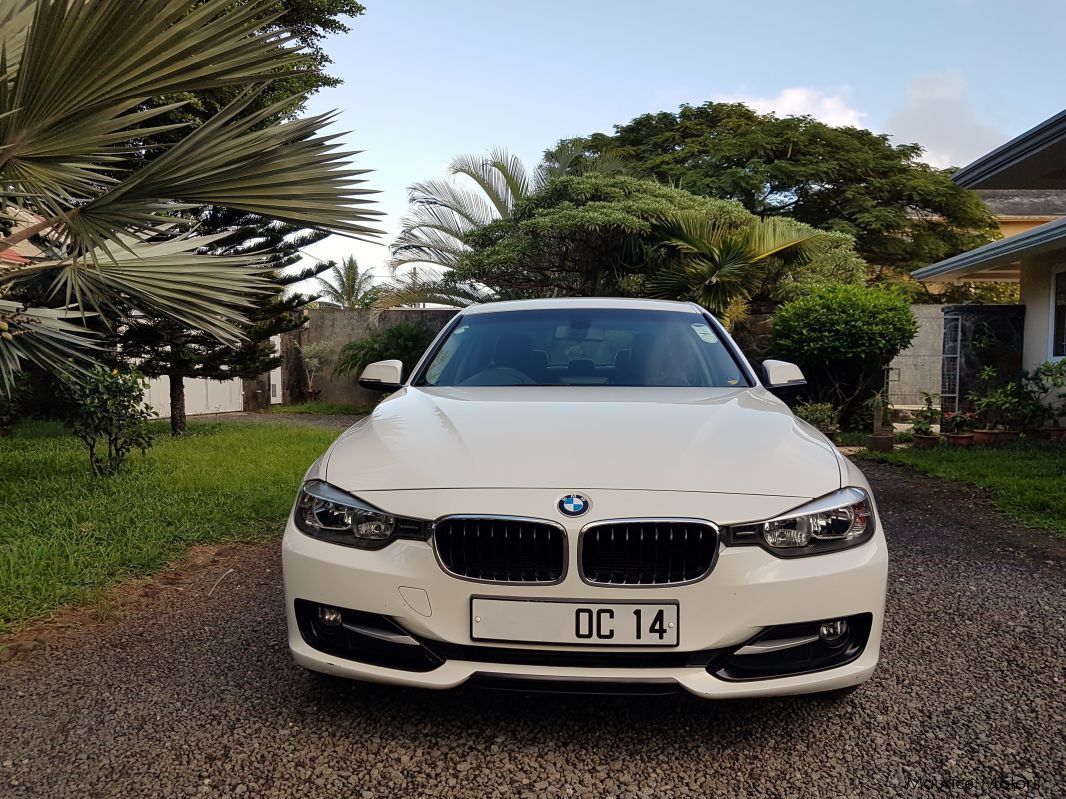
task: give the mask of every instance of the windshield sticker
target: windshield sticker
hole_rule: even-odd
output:
[[[696,323],[691,325],[692,328],[703,341],[710,344],[718,344],[718,339],[708,325],[701,323]]]

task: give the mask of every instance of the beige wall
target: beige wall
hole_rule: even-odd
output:
[[[1052,275],[1053,268],[1066,263],[1066,253],[1060,251],[1050,256],[1023,263],[1021,267],[1021,301],[1026,307],[1026,313],[1023,344],[1023,368],[1032,369],[1048,360],[1050,356],[1049,345],[1050,338]]]
[[[1059,218],[1056,216],[1042,216],[1040,217],[997,217],[996,222],[1003,237],[1006,238],[1024,232],[1041,225]]]

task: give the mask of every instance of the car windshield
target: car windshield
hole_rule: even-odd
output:
[[[464,316],[434,354],[417,384],[432,386],[587,385],[667,387],[732,387],[749,385],[739,365],[707,319],[695,313],[655,310],[614,308],[561,308],[545,310],[485,312]]]

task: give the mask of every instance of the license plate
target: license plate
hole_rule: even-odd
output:
[[[471,639],[486,641],[570,645],[623,646],[627,647],[644,646],[674,647],[678,645],[678,628],[679,606],[677,602],[644,603],[640,602],[590,602],[502,599],[473,597],[471,601]]]

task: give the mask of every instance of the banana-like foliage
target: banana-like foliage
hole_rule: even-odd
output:
[[[306,227],[357,237],[376,235],[360,170],[348,168],[336,134],[321,135],[332,114],[273,123],[292,99],[252,112],[251,105],[270,80],[300,67],[302,56],[291,34],[266,28],[280,16],[275,0],[137,0],[0,0],[0,391],[10,386],[21,361],[34,361],[51,370],[70,372],[72,359],[87,356],[88,319],[111,323],[119,307],[170,317],[236,344],[244,309],[257,292],[269,291],[269,254],[225,257],[200,254],[213,238],[191,236],[184,213],[206,204],[242,210]],[[146,151],[154,135],[182,127],[157,122],[178,105],[148,101],[222,87],[245,87],[229,106],[161,152]]]
[[[656,232],[660,238],[659,250],[665,264],[647,281],[650,293],[661,298],[694,301],[719,316],[729,328],[746,316],[748,299],[760,286],[764,267],[769,260],[779,256],[804,261],[820,252],[823,236],[817,231],[778,217],[759,219],[739,227],[698,212],[679,212],[661,220]]]

